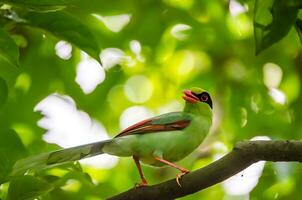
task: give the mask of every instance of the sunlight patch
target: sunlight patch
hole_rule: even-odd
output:
[[[232,16],[236,16],[241,14],[247,12],[248,10],[247,6],[245,6],[241,5],[238,1],[234,0],[230,0],[229,3],[229,9],[230,13]]]
[[[245,127],[247,123],[248,115],[247,109],[243,107],[241,107],[240,110],[240,124],[241,128]]]
[[[127,63],[131,61],[131,58],[124,53],[125,52],[118,48],[107,48],[103,50],[102,51],[99,56],[102,61],[103,67],[105,69],[109,69],[119,64]]]
[[[49,143],[54,143],[64,148],[66,148],[80,145],[99,141],[109,139],[106,131],[102,124],[90,118],[88,114],[85,112],[77,109],[74,100],[70,97],[65,95],[55,94],[51,94],[36,105],[34,111],[39,111],[44,117],[38,121],[38,126],[47,130],[47,131],[43,136],[44,140]],[[90,157],[80,161],[81,163],[94,166],[94,167],[103,168],[113,167],[117,162],[117,158],[110,156],[99,155],[101,156]]]
[[[135,106],[128,108],[121,114],[120,119],[120,126],[121,130],[123,130],[136,123],[140,121],[151,117],[154,116],[153,112],[145,107],[143,106]]]
[[[269,94],[276,103],[283,105],[286,103],[286,97],[285,95],[283,91],[282,93],[282,91],[275,88],[270,88],[269,90]]]
[[[192,27],[186,24],[177,24],[173,26],[171,30],[171,35],[175,38],[179,40],[184,40],[188,38],[189,36],[189,32],[192,28]]]
[[[56,55],[62,59],[67,60],[71,58],[72,54],[71,55],[72,51],[72,45],[69,43],[65,41],[61,40],[62,41],[57,42],[55,46]]]
[[[141,103],[145,102],[151,98],[153,91],[153,86],[151,81],[145,76],[141,75],[136,75],[138,76],[133,76],[128,79],[124,87],[124,91],[128,99],[133,102],[137,103]]]
[[[168,104],[162,105],[162,106],[158,108],[159,114],[164,114],[169,112],[173,112],[181,110],[183,110],[184,106],[180,101],[176,100],[173,100],[167,103]]]
[[[107,28],[113,32],[119,32],[127,25],[128,25],[131,19],[131,15],[129,14],[114,15],[110,16],[104,16],[96,14],[92,14],[92,16],[93,16],[97,19],[104,23],[104,24]]]
[[[141,53],[141,46],[140,42],[136,40],[131,40],[133,41],[129,41],[131,42],[129,43],[131,51],[135,54],[136,54],[136,55]]]
[[[141,44],[140,42],[136,40],[132,40],[131,42],[130,40],[129,46],[131,51],[135,54],[136,58],[138,61],[143,62],[145,61],[145,58],[142,56],[141,51],[142,49]]]
[[[272,87],[275,88],[279,87],[280,84],[282,79],[282,75],[283,73],[281,67],[273,63],[266,63],[263,67],[263,80],[265,85],[270,88]]]
[[[77,71],[75,80],[79,85],[85,94],[89,94],[89,93],[93,92],[96,87],[105,80],[105,72],[98,62],[91,58],[83,58],[77,66]]]
[[[60,188],[65,191],[77,192],[81,187],[82,183],[81,185],[81,182],[75,179],[70,179],[65,183],[66,184],[60,187]]]
[[[226,193],[227,194],[233,196],[245,196],[249,194],[256,186],[258,183],[259,179],[261,176],[265,165],[265,161],[260,161],[258,162],[253,164],[248,167],[242,171],[222,182],[222,184],[223,188]],[[262,140],[270,140],[270,138],[266,136],[257,136],[253,138],[252,137],[251,141]]]

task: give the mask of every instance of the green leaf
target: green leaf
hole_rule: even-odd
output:
[[[19,51],[17,46],[12,38],[10,37],[8,33],[1,29],[0,30],[0,56],[10,63],[11,64],[15,66],[17,66],[19,65],[18,61],[19,57]]]
[[[78,0],[0,0],[0,2],[6,3],[23,7],[39,12],[46,12],[55,11],[63,9],[67,6],[70,5],[76,1]]]
[[[72,16],[63,12],[59,12],[45,13],[40,13],[30,12],[25,18],[28,22],[29,25],[41,28],[50,32],[59,38],[61,38],[75,45],[81,49],[101,63],[99,56],[100,49],[97,41],[95,37],[87,26]]]
[[[301,44],[302,42],[302,20],[301,19],[297,19],[295,26],[297,32],[300,39]]]
[[[53,189],[53,186],[47,182],[38,178],[26,175],[27,176],[20,177],[16,179],[12,180],[9,186],[7,200],[27,200],[36,198],[42,195],[47,193]]]
[[[20,139],[16,133],[12,130],[3,129],[3,126],[0,130],[0,183],[2,183],[8,180],[8,177],[13,168],[13,166],[17,160],[18,160],[26,156],[26,151]]]
[[[3,106],[7,99],[8,94],[8,90],[7,85],[5,81],[5,80],[0,77],[0,108]]]
[[[256,45],[256,54],[269,47],[280,40],[285,36],[286,36],[289,31],[294,24],[295,23],[299,7],[294,1],[274,0],[276,1],[270,0],[263,1],[261,0],[255,0],[254,21],[254,34]]]
[[[300,0],[287,0],[289,6],[294,6],[299,8],[300,10],[302,6],[302,1]]]
[[[20,68],[14,67],[2,57],[0,55],[0,77],[4,80],[6,81],[6,86],[7,84],[8,88],[13,87],[15,83],[15,81],[20,72]]]

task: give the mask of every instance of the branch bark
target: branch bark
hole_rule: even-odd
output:
[[[112,197],[108,199],[111,200],[169,200],[192,194],[199,191],[221,182],[243,170],[252,164],[262,160],[277,162],[281,161],[290,162],[294,161],[298,162],[302,162],[302,140],[297,141],[291,140],[293,141],[246,141],[240,142],[234,147],[232,151],[220,159],[212,163],[207,166],[192,172],[182,177],[181,182],[182,187],[179,187],[174,178],[165,182],[147,187],[135,188],[129,190]]]

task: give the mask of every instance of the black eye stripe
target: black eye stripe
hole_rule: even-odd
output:
[[[210,96],[207,92],[203,92],[199,94],[193,93],[197,98],[198,96],[198,99],[202,102],[207,103],[212,109],[212,101]]]

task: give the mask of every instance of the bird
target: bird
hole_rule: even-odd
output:
[[[183,176],[189,172],[189,170],[174,163],[189,155],[200,145],[207,135],[210,129],[212,122],[212,100],[209,93],[204,89],[197,87],[192,88],[184,90],[182,98],[186,101],[183,111],[166,113],[158,116],[143,120],[123,130],[113,138],[106,140],[69,148],[30,157],[17,161],[13,169],[12,175],[19,174],[29,169],[35,169],[48,168],[68,162],[76,161],[85,158],[105,153],[121,157],[132,157],[138,170],[140,176],[141,182],[137,184],[138,187],[149,185],[142,171],[141,163],[156,167],[169,166],[180,171],[176,178],[177,184],[181,187],[180,181]]]

